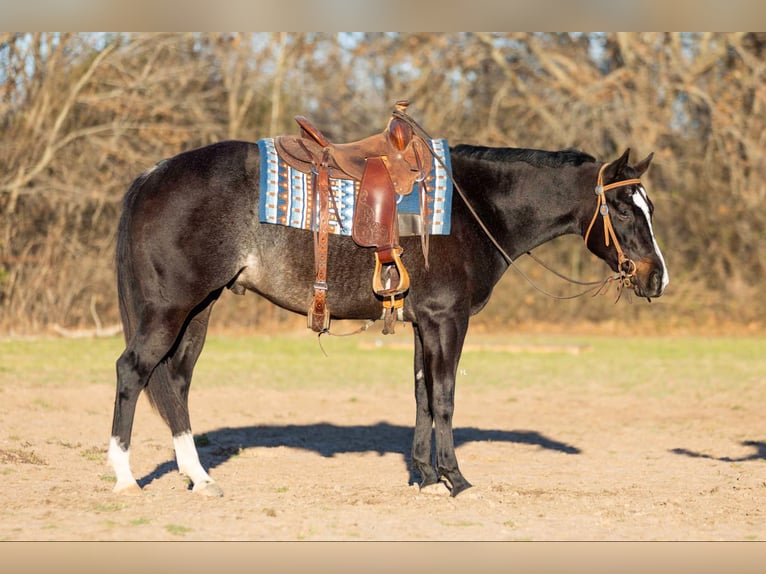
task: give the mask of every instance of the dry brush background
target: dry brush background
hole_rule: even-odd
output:
[[[556,149],[574,146],[608,161],[630,146],[636,160],[653,150],[655,159],[645,181],[656,206],[655,228],[671,272],[671,288],[657,304],[614,305],[611,296],[567,305],[537,295],[511,273],[499,286],[490,312],[476,318],[487,327],[537,322],[634,320],[656,326],[696,328],[731,322],[760,327],[766,304],[763,290],[766,177],[766,34],[760,33],[344,33],[261,33],[243,34],[193,33],[147,34],[1,33],[0,43],[0,333],[20,334],[46,331],[52,327],[89,328],[118,323],[113,257],[114,237],[123,194],[134,177],[161,159],[190,148],[229,138],[251,140],[297,130],[292,116],[304,113],[338,142],[368,135],[383,126],[395,99],[410,98],[412,115],[433,135],[464,143]],[[287,314],[250,295],[244,299],[224,297],[214,325],[252,329],[291,321]],[[584,278],[603,277],[606,269],[587,254],[573,236],[540,248],[540,255],[561,270]],[[563,285],[530,266],[526,267],[548,289],[562,291]]]

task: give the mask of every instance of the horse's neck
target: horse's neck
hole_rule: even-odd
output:
[[[522,162],[508,163],[483,161],[475,163],[468,161],[474,165],[464,166],[474,174],[471,188],[466,192],[484,224],[509,253],[514,258],[562,235],[581,233],[582,204],[585,200],[581,183],[583,167],[566,166],[557,168],[545,167],[533,167]]]

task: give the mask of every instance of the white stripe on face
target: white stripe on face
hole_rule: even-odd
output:
[[[654,234],[651,219],[651,215],[646,192],[642,185],[638,185],[638,193],[634,193],[632,196],[634,204],[641,209],[645,216],[650,232],[656,254],[662,265],[662,283],[660,292],[664,291],[669,282],[669,277],[668,270]]]

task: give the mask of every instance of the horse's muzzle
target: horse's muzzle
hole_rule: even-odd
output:
[[[633,277],[633,288],[637,296],[649,299],[658,297],[662,295],[664,289],[663,280],[663,266],[659,262],[649,258],[643,258],[636,263],[636,271]]]

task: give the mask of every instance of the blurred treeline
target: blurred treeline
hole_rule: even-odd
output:
[[[577,147],[603,160],[612,160],[630,146],[635,161],[654,151],[656,157],[644,181],[655,204],[655,229],[671,273],[671,287],[656,303],[614,304],[614,294],[563,303],[538,294],[510,270],[499,286],[490,308],[475,319],[487,328],[537,322],[598,322],[630,330],[639,325],[704,328],[724,323],[758,325],[766,310],[764,249],[766,217],[766,33],[463,33],[429,34],[370,33],[134,34],[2,33],[0,43],[0,333],[38,332],[56,325],[79,329],[118,322],[113,254],[121,198],[133,178],[160,159],[191,148],[230,138],[250,140],[297,130],[292,116],[306,114],[333,140],[357,139],[383,129],[395,99],[411,99],[410,113],[432,134],[452,142],[554,149]],[[246,298],[223,297],[213,325],[254,329],[292,321],[289,315],[250,294]],[[586,279],[605,277],[607,269],[583,249],[581,240],[569,236],[542,247],[538,253],[559,270]],[[548,290],[567,293],[572,290],[525,260],[522,265]]]

